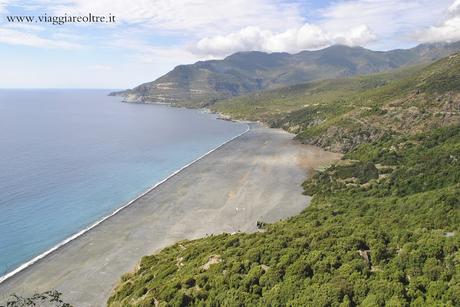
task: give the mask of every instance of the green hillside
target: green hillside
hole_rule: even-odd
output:
[[[417,65],[395,71],[364,76],[318,81],[254,93],[216,102],[214,105],[210,106],[211,110],[230,116],[231,118],[265,122],[276,127],[278,121],[288,114],[294,111],[300,111],[299,114],[308,112],[312,120],[319,119],[329,114],[336,114],[345,109],[351,109],[353,106],[353,96],[364,91],[380,88],[384,86],[410,76],[424,67],[424,65]],[[298,120],[307,121],[306,117]],[[295,130],[292,126],[288,128]],[[317,113],[322,115],[316,116]]]
[[[457,54],[444,59],[424,68],[417,66],[390,73],[335,80],[329,80],[286,88],[276,91],[262,92],[217,103],[213,110],[241,119],[243,118],[267,122],[271,127],[280,127],[297,134],[297,139],[305,143],[314,144],[333,151],[345,152],[364,142],[372,142],[388,134],[412,134],[457,123],[460,119],[460,112],[458,91],[460,79],[460,56]]]
[[[350,81],[329,81],[306,86],[307,93],[313,87],[344,88],[336,82],[345,82],[345,88],[354,96],[340,109],[341,95],[331,94],[332,99],[319,99],[318,105],[286,113],[266,112],[273,124],[299,130],[298,139],[307,142],[314,142],[326,148],[333,145],[346,153],[342,161],[316,174],[303,184],[305,194],[313,195],[312,204],[298,216],[265,227],[263,231],[252,234],[226,234],[177,243],[155,255],[144,257],[137,271],[125,275],[109,300],[110,306],[460,306],[460,119],[460,54],[444,59],[424,69],[413,71],[410,76],[394,77],[392,81],[381,75],[363,79],[357,78]],[[277,103],[284,94],[273,92],[270,97]],[[377,84],[365,89],[370,80],[377,80]]]
[[[123,96],[126,101],[147,103],[156,102],[169,103],[173,105],[198,108],[210,106],[217,101],[258,91],[272,89],[319,80],[375,73],[423,63],[430,63],[437,59],[460,51],[460,42],[449,44],[426,44],[405,50],[401,49],[384,52],[374,51],[359,47],[350,47],[338,45],[315,51],[303,51],[298,54],[253,52],[240,52],[229,56],[222,60],[200,61],[194,64],[177,66],[170,72],[153,81],[142,84],[130,90],[119,92],[111,94]]]

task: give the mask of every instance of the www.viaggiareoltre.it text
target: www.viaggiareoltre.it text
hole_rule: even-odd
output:
[[[66,23],[112,23],[116,22],[116,16],[109,14],[101,16],[102,15],[94,15],[90,13],[86,15],[70,15],[66,14],[59,16],[53,16],[45,14],[37,16],[26,15],[18,16],[6,16],[6,21],[13,23],[48,23],[54,25],[62,25]]]

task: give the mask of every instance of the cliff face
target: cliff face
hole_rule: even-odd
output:
[[[453,44],[439,44],[423,45],[407,50],[396,50],[385,52],[377,52],[358,47],[334,46],[319,51],[304,51],[293,55],[285,53],[242,52],[234,54],[222,60],[201,61],[191,65],[182,65],[178,66],[168,73],[152,82],[145,83],[126,91],[112,93],[112,95],[121,95],[128,102],[159,102],[188,107],[203,107],[213,104],[215,101],[263,90],[304,83],[316,80],[328,79],[374,73],[420,63],[428,63],[460,50],[460,43]]]

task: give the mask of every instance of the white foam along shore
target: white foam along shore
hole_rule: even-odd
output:
[[[29,267],[40,260],[72,241],[76,239],[115,215],[124,209],[128,207],[138,200],[182,171],[200,160],[223,146],[248,132],[250,130],[250,126],[247,124],[247,129],[243,132],[232,138],[226,141],[189,163],[181,168],[177,170],[167,177],[154,185],[138,196],[122,206],[117,209],[110,214],[102,218],[91,225],[76,233],[39,255],[25,263],[21,265],[17,268],[10,272],[0,277],[0,284],[10,278]]]

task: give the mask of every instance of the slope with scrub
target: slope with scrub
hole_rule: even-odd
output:
[[[460,87],[460,56],[456,55],[442,60],[405,78],[353,94],[348,102],[352,107],[332,108],[337,102],[326,99],[317,108],[330,109],[325,117],[308,107],[272,118],[277,125],[299,130],[299,140],[339,149],[346,153],[342,161],[318,172],[303,184],[305,193],[313,196],[311,205],[296,217],[266,226],[262,232],[250,234],[224,234],[191,241],[180,242],[154,255],[144,257],[137,271],[124,275],[108,302],[109,306],[450,306],[460,306],[460,128],[458,115]]]

